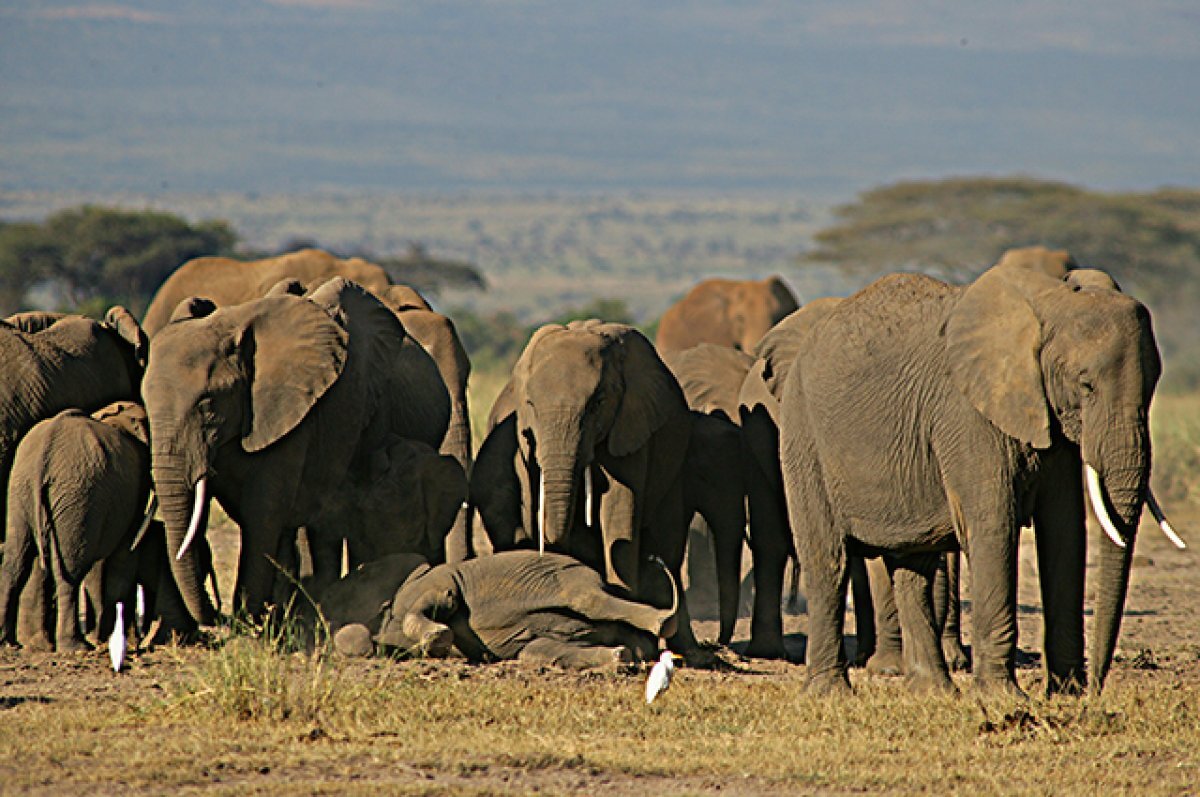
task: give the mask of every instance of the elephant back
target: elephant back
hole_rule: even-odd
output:
[[[685,350],[662,353],[662,359],[678,380],[691,409],[706,414],[720,414],[727,419],[737,420],[738,398],[742,383],[754,359],[749,355],[736,349],[708,344],[702,344]]]

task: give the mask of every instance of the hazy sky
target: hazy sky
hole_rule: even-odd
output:
[[[184,0],[173,2],[45,2],[0,0],[0,189],[305,191],[324,188],[424,191],[488,190],[782,192],[835,198],[899,177],[1025,173],[1105,188],[1200,187],[1200,4],[1196,0],[952,1],[684,2],[560,1]]]

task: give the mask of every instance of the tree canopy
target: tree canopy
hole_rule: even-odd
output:
[[[6,315],[26,307],[29,289],[40,283],[51,287],[61,296],[61,304],[68,308],[119,302],[138,313],[162,281],[184,261],[199,256],[231,253],[238,237],[225,221],[205,221],[194,225],[173,214],[85,205],[56,212],[41,223],[13,223],[0,225],[0,311]]]

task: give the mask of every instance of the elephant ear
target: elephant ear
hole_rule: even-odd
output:
[[[1007,257],[987,271],[965,290],[949,316],[944,331],[952,381],[974,407],[1005,434],[1042,449],[1050,446],[1050,415],[1040,361],[1043,340],[1041,324],[1028,298],[1035,292],[1061,288],[1065,271],[1055,279],[1043,259],[1013,258]]]
[[[105,325],[112,329],[123,339],[130,343],[133,347],[135,360],[144,367],[147,360],[149,342],[148,337],[134,316],[124,306],[116,305],[107,310],[104,321]]]
[[[374,375],[372,388],[390,431],[438,448],[446,434],[450,418],[450,395],[435,362],[419,343],[407,333],[400,319],[376,296],[358,284],[337,276],[309,293],[308,300],[322,308],[341,323],[355,342],[356,355],[379,373]]]
[[[508,418],[516,413],[517,408],[516,387],[511,378],[504,386],[496,397],[489,413],[487,424],[487,433],[489,433]]]
[[[212,300],[197,296],[193,296],[180,301],[172,313],[168,323],[175,323],[180,321],[203,318],[213,313],[218,308]]]
[[[613,425],[608,434],[608,449],[615,457],[627,456],[648,443],[652,435],[675,417],[687,411],[686,401],[678,382],[657,354],[650,342],[637,330],[627,327],[621,327],[617,343],[621,348],[620,366],[624,382],[622,397]]]
[[[344,369],[348,351],[348,335],[345,329],[320,307],[304,299],[290,296],[279,296],[260,300],[260,308],[243,331],[241,351],[248,361],[250,376],[250,399],[249,418],[242,442],[246,452],[257,452],[276,442],[299,424],[315,404],[336,381]]]

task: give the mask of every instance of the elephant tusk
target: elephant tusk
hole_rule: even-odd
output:
[[[1186,544],[1172,527],[1160,506],[1152,490],[1148,490],[1147,495],[1147,505],[1163,532],[1172,543],[1179,549],[1186,549]]]
[[[545,550],[545,486],[544,473],[539,472],[538,511],[538,534],[539,556],[543,555]]]
[[[590,529],[592,525],[593,495],[593,484],[590,466],[585,466],[584,475],[585,509],[585,526]]]
[[[1098,472],[1089,464],[1085,464],[1086,474],[1087,491],[1095,513],[1103,529],[1110,539],[1120,548],[1126,548],[1126,542],[1117,530],[1110,517],[1104,504],[1101,484]]]
[[[152,491],[149,498],[148,505],[143,518],[132,542],[130,546],[131,551],[135,550],[140,544],[158,508],[158,502],[157,495]]]
[[[181,560],[196,534],[198,530],[205,505],[207,501],[207,490],[206,477],[202,477],[196,484],[195,498],[192,516],[183,542],[176,556],[176,561]]]

